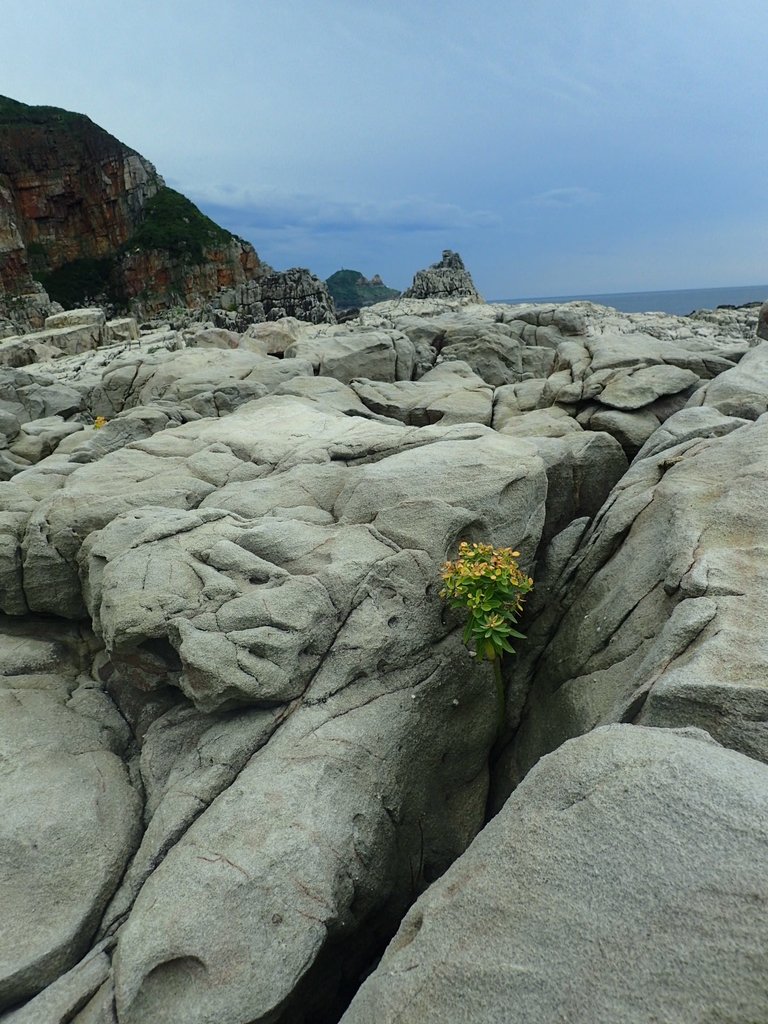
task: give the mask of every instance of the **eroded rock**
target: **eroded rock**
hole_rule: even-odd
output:
[[[0,926],[0,1009],[37,993],[73,966],[88,949],[102,913],[138,841],[141,803],[122,761],[127,739],[124,722],[97,683],[79,671],[85,653],[76,629],[0,621],[0,785],[3,813],[0,823],[0,904],[3,910]]]
[[[567,743],[542,760],[468,850],[410,910],[376,971],[365,983],[342,1020],[344,1024],[437,1024],[445,1021],[549,1023],[564,1018],[579,1024],[668,1020],[689,1024],[708,1019],[750,1024],[768,1014],[768,983],[763,969],[768,943],[764,906],[768,897],[768,875],[765,858],[768,767],[711,743],[704,733],[612,726]]]
[[[33,635],[70,637],[48,650],[14,633],[11,689],[23,719],[6,717],[12,737],[63,733],[64,781],[87,743],[104,763],[110,810],[123,806],[122,830],[73,882],[57,870],[74,903],[67,956],[56,946],[66,924],[34,926],[41,952],[25,954],[17,1000],[52,982],[20,1010],[20,1024],[97,1024],[290,1022],[336,1018],[415,897],[460,856],[485,819],[496,711],[490,667],[470,658],[460,641],[461,622],[439,600],[439,566],[463,537],[516,546],[535,575],[519,658],[506,664],[507,714],[495,760],[494,808],[537,759],[567,738],[620,719],[674,727],[695,724],[754,758],[766,756],[761,604],[763,424],[687,403],[698,382],[713,388],[754,343],[741,314],[697,318],[629,317],[585,303],[558,307],[489,307],[452,299],[403,299],[364,311],[365,323],[311,325],[284,318],[247,331],[237,318],[186,315],[137,339],[132,337],[8,374],[0,398],[0,471],[16,475],[0,490],[0,602]],[[54,784],[39,803],[58,826],[67,795]],[[18,860],[32,894],[39,881],[32,861]],[[589,831],[574,842],[595,863]],[[81,855],[69,821],[60,829]],[[646,447],[628,475],[626,456]],[[97,412],[110,421],[98,430],[90,424]],[[93,789],[87,772],[78,793]]]
[[[436,297],[443,298],[457,298],[471,302],[483,302],[475,287],[471,277],[458,253],[448,250],[444,250],[440,261],[432,265],[428,269],[419,271],[415,275],[411,287],[403,293],[403,298],[431,299]]]
[[[768,417],[720,437],[695,438],[638,460],[615,488],[550,593],[550,602],[529,634],[533,643],[519,665],[524,674],[528,657],[536,662],[530,693],[507,763],[514,780],[520,778],[539,758],[566,739],[610,722],[637,721],[669,726],[697,725],[709,729],[719,742],[761,760],[768,760],[768,701],[764,620],[765,616],[766,497],[761,467],[768,447]]]

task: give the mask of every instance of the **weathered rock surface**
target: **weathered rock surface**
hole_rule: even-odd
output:
[[[221,415],[254,398],[262,397],[279,384],[297,375],[312,375],[312,365],[304,359],[280,360],[242,349],[226,350],[193,348],[136,355],[131,353],[110,364],[98,385],[92,391],[89,403],[91,413],[109,418],[125,409],[152,404],[160,400],[176,405],[185,404],[202,415]]]
[[[466,848],[486,820],[487,797],[496,808],[537,759],[566,739],[612,721],[702,727],[742,754],[766,758],[762,591],[765,417],[734,417],[695,402],[753,357],[754,327],[740,310],[692,318],[627,316],[585,303],[558,307],[465,305],[462,300],[404,299],[374,307],[344,326],[279,318],[245,330],[238,314],[220,317],[183,310],[145,325],[104,323],[100,313],[70,313],[47,330],[102,330],[97,346],[69,355],[49,345],[26,346],[27,366],[0,370],[0,475],[13,478],[0,486],[0,673],[9,708],[0,725],[10,761],[0,761],[0,806],[19,807],[0,828],[14,874],[0,877],[17,895],[0,940],[7,1024],[296,1024],[336,1020],[413,902]],[[516,546],[534,577],[519,657],[504,664],[508,713],[499,738],[490,666],[470,657],[460,640],[461,622],[439,599],[439,568],[463,537]],[[585,829],[573,846],[599,867],[600,833]],[[18,793],[51,764],[55,778],[28,799]],[[622,821],[641,781],[632,783],[608,816]],[[620,962],[605,966],[604,989],[621,988]],[[583,900],[583,871],[561,883]],[[46,836],[40,855],[29,852],[28,831]],[[536,769],[519,791],[537,801]],[[679,814],[675,845],[685,848],[687,824]],[[634,737],[655,731],[624,728],[632,761]],[[512,982],[492,982],[489,1007]],[[535,872],[515,885],[545,886]],[[565,973],[583,962],[561,955]],[[662,857],[647,870],[667,873]]]
[[[699,438],[719,437],[749,424],[749,420],[731,416],[725,416],[710,406],[689,406],[669,417],[660,428],[651,435],[637,454],[636,459],[658,454],[662,451],[687,441]]]
[[[768,675],[764,625],[766,617],[765,553],[768,510],[762,465],[768,454],[768,416],[723,436],[696,438],[637,460],[612,492],[572,558],[551,585],[547,603],[529,634],[532,642],[518,669],[523,677],[529,670],[533,677],[519,728],[503,762],[510,775],[503,793],[543,755],[567,739],[609,722],[629,721],[668,726],[696,725],[706,729],[720,742],[759,760],[768,761]]]
[[[210,1020],[266,1019],[302,999],[321,1008],[334,1003],[394,926],[412,894],[461,852],[482,823],[495,712],[486,671],[468,659],[437,598],[436,569],[463,534],[536,549],[540,537],[581,509],[574,452],[513,441],[479,425],[417,428],[347,416],[297,398],[275,396],[244,406],[219,420],[203,419],[157,433],[85,465],[45,472],[45,462],[7,485],[6,509],[23,540],[8,545],[4,597],[9,608],[44,606],[91,621],[105,649],[94,666],[129,722],[136,717],[127,693],[143,691],[178,694],[156,725],[143,726],[141,773],[147,797],[145,836],[102,925],[119,927],[114,979],[119,1020]],[[548,514],[545,497],[560,466],[571,483]],[[322,966],[331,956],[345,965],[330,987]]]
[[[431,343],[442,360],[459,360],[468,364],[477,375],[495,387],[512,383],[523,379],[529,369],[524,356],[525,350],[511,329],[507,325],[490,323],[479,329],[479,325],[468,316],[461,319],[454,317],[444,320],[440,334]]]
[[[738,365],[721,374],[715,379],[710,381],[693,395],[689,402],[691,406],[706,405],[728,416],[740,417],[752,420],[756,419],[768,410],[768,344],[763,342],[747,353]]]
[[[444,250],[440,261],[432,265],[427,269],[418,271],[415,275],[411,287],[403,293],[403,298],[429,299],[436,298],[460,299],[475,303],[483,301],[476,289],[471,277],[458,253],[448,250]]]
[[[249,326],[241,340],[241,345],[248,339],[252,339],[262,346],[265,354],[283,356],[287,348],[301,337],[306,331],[305,325],[295,317],[287,316],[275,321],[256,323]]]
[[[261,300],[268,320],[279,320],[286,317],[292,317],[315,324],[336,322],[333,301],[324,282],[304,268],[293,268],[282,273],[274,273],[264,276],[260,281]]]
[[[344,1024],[430,1024],[454,1020],[490,1024],[550,1024],[557,1019],[586,1024],[599,1021],[643,1024],[651,1020],[693,1024],[706,1020],[751,1024],[768,1016],[768,977],[763,967],[768,953],[768,865],[764,856],[768,815],[768,767],[711,743],[705,735],[614,725],[565,744],[539,764],[468,850],[408,913],[384,957],[342,1019]]]
[[[353,381],[352,388],[366,406],[374,412],[400,420],[409,425],[422,426],[437,422],[447,425],[462,422],[471,422],[490,425],[494,390],[465,363],[454,361],[439,364],[416,381],[399,381],[395,383],[381,383],[363,380]]]
[[[126,748],[126,725],[96,682],[81,673],[82,646],[77,630],[31,622],[24,626],[4,619],[0,624],[0,757],[3,815],[0,824],[0,905],[3,909],[0,925],[0,1008],[30,996],[73,966],[88,948],[102,912],[138,842],[140,803],[120,756]]]
[[[341,326],[335,333],[300,339],[287,347],[284,354],[287,359],[309,360],[316,375],[334,377],[345,384],[359,377],[387,382],[411,380],[416,360],[416,349],[407,337],[398,331],[350,331]]]

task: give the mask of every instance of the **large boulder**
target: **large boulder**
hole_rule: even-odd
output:
[[[175,351],[160,350],[155,352],[128,353],[108,365],[89,396],[89,408],[94,416],[103,416],[109,419],[125,409],[153,403],[160,400],[174,404],[185,403],[205,416],[220,415],[247,401],[264,396],[281,383],[295,376],[312,374],[311,364],[300,359],[288,361],[239,348],[231,349],[194,347]]]
[[[670,416],[648,439],[635,457],[641,458],[658,454],[662,451],[692,439],[722,436],[749,424],[749,420],[730,416],[726,416],[709,406],[689,406]]]
[[[471,1024],[546,1024],[565,1019],[573,1024],[725,1021],[748,1024],[768,1019],[768,922],[764,910],[768,897],[768,829],[768,767],[711,743],[706,735],[614,725],[565,744],[539,764],[462,857],[414,904],[373,975],[365,982],[342,1020],[343,1024],[435,1024],[456,1020]]]
[[[746,354],[739,364],[709,381],[693,395],[689,402],[690,406],[706,405],[727,416],[755,419],[768,411],[768,343],[763,342]]]
[[[433,344],[442,360],[459,360],[469,365],[476,374],[494,387],[509,384],[523,379],[528,368],[524,355],[525,349],[509,327],[503,324],[485,323],[474,318],[453,316],[445,323],[440,335]]]
[[[20,336],[7,338],[0,346],[0,363],[13,366],[36,361],[42,357],[48,358],[79,353],[95,349],[104,344],[109,336],[104,312],[100,309],[82,309],[58,313],[46,318],[45,329]],[[22,353],[26,351],[29,355],[28,359],[20,355],[14,357],[15,352]]]
[[[353,381],[352,389],[371,411],[397,419],[407,424],[420,426],[439,422],[446,425],[462,422],[473,422],[490,425],[493,402],[493,389],[465,363],[458,361],[440,363],[416,381],[399,381],[391,384],[364,380]]]
[[[348,331],[342,327],[332,334],[302,337],[285,348],[286,362],[296,360],[310,363],[314,373],[335,378],[347,384],[358,377],[387,382],[410,380],[413,375],[417,352],[412,342],[399,331]]]

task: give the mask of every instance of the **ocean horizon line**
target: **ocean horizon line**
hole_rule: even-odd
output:
[[[768,299],[768,284],[743,285],[688,289],[669,289],[623,292],[594,292],[575,294],[497,299],[488,301],[505,304],[588,301],[618,309],[623,312],[662,312],[677,315],[687,315],[699,309],[715,309],[719,306],[737,306],[760,303]]]

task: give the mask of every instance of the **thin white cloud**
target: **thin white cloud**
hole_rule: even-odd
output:
[[[531,197],[529,201],[535,205],[558,208],[565,208],[586,205],[596,202],[600,197],[599,193],[580,186],[567,186],[548,190]]]
[[[458,205],[417,196],[378,201],[341,200],[332,197],[282,192],[276,189],[255,190],[230,186],[204,185],[185,189],[187,195],[209,211],[218,209],[237,211],[242,221],[256,228],[301,228],[321,232],[355,232],[372,229],[411,232],[488,227],[500,223],[500,217],[486,210],[465,209]]]

